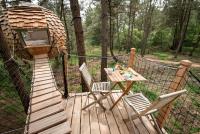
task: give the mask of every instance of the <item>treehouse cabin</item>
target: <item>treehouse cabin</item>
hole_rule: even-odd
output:
[[[24,3],[20,5],[8,8],[9,9],[4,10],[3,14],[1,17],[1,26],[7,42],[12,50],[19,56],[26,59],[32,59],[34,55],[44,54],[48,53],[49,58],[50,57],[54,57],[55,56],[61,51],[66,48],[65,47],[66,37],[64,27],[59,18],[52,12],[42,7],[38,6],[28,3]]]

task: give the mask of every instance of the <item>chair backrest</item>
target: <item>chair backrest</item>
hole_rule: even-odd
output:
[[[91,76],[85,63],[83,63],[80,67],[79,69],[83,77],[83,78],[87,85],[89,89],[91,88],[92,84],[93,81]]]
[[[150,111],[154,111],[159,109],[163,107],[172,102],[181,95],[187,91],[185,90],[181,90],[179,91],[178,91],[167,94],[159,96],[159,98],[155,101],[141,113],[143,115],[150,112]]]

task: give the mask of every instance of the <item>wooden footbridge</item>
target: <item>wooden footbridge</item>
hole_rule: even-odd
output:
[[[25,133],[31,133],[29,134],[38,133],[44,134],[55,133],[61,133],[66,134],[70,132],[71,130],[69,126],[69,123],[67,119],[66,112],[64,108],[63,102],[61,94],[57,89],[56,83],[54,77],[51,67],[49,63],[48,55],[46,54],[41,54],[43,55],[38,55],[34,56],[34,64],[32,81],[32,85],[30,99],[31,97],[29,110],[28,112],[27,123]]]

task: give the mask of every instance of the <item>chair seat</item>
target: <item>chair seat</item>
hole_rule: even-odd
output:
[[[139,115],[140,113],[140,112],[145,110],[145,109],[151,105],[150,101],[141,93],[138,93],[134,94],[128,95],[123,98],[127,103],[127,104],[133,108],[135,112],[136,111]]]
[[[92,86],[92,91],[95,92],[106,92],[110,91],[110,82],[94,82]]]

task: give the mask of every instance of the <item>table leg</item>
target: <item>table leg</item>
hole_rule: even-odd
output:
[[[115,102],[110,109],[111,110],[114,108],[117,103],[121,100],[124,95],[128,94],[129,90],[130,92],[131,86],[132,86],[134,82],[131,82],[129,86],[125,89],[124,88],[123,93],[117,100],[116,102],[115,100]]]

